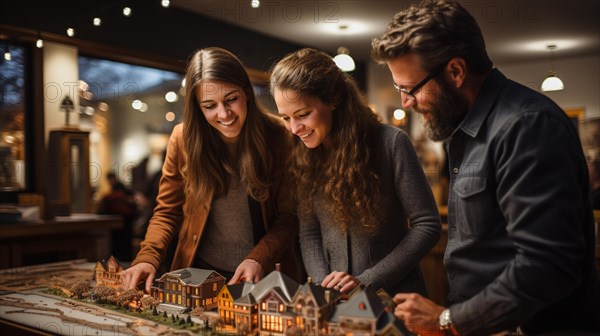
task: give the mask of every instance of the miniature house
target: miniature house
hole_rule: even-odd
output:
[[[292,299],[300,284],[279,271],[279,266],[276,270],[272,272],[259,282],[252,291],[252,295],[256,298],[258,305],[258,318],[259,326],[258,330],[260,335],[285,335],[287,329],[293,325],[294,321],[294,315],[290,308]]]
[[[236,328],[237,330],[244,331],[254,330],[258,328],[258,306],[251,292],[254,288],[255,284],[247,282],[231,285],[227,285],[222,288],[218,295],[218,309],[219,315],[225,324]]]
[[[350,335],[373,335],[398,336],[410,334],[401,321],[395,318],[391,306],[385,304],[381,297],[369,286],[360,285],[353,293],[349,300],[338,305],[334,314],[329,322],[329,332],[333,334]]]
[[[103,285],[109,287],[115,288],[119,288],[122,284],[120,274],[123,270],[122,266],[114,256],[110,256],[108,260],[97,261],[97,262],[94,268],[94,273],[96,285]]]
[[[171,305],[187,309],[193,309],[197,307],[201,307],[207,309],[213,309],[217,308],[217,296],[219,292],[223,287],[225,283],[225,279],[222,275],[212,270],[189,268],[182,269],[163,274],[155,283],[151,290],[151,294],[157,301],[167,305]]]
[[[308,277],[307,283],[299,287],[292,301],[292,310],[296,316],[296,320],[295,324],[302,335],[322,335],[329,334],[328,330],[327,319],[332,315],[335,310],[336,305],[343,296],[339,291],[329,289],[319,286],[312,282],[312,278]]]
[[[224,286],[218,295],[218,313],[224,324],[234,327],[239,334],[255,333],[259,335],[357,335],[402,336],[410,334],[401,321],[394,317],[391,298],[384,291],[376,292],[370,287],[362,285],[356,288],[350,293],[350,297],[335,290],[322,287],[312,282],[310,276],[306,284],[300,285],[277,269],[256,284],[244,283]]]

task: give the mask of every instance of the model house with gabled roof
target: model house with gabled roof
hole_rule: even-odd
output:
[[[370,286],[361,285],[354,291],[349,300],[338,305],[335,312],[329,322],[330,333],[346,335],[410,335],[406,329],[401,321],[395,318],[391,306],[385,304],[381,296],[376,293]]]
[[[224,286],[218,295],[218,314],[226,325],[234,327],[239,334],[278,335],[359,335],[398,336],[411,335],[402,322],[394,317],[392,298],[383,290],[376,292],[369,286],[361,285],[348,294],[343,294],[336,290],[322,287],[312,282],[310,276],[304,285],[300,285],[279,271],[277,266],[276,269],[257,283],[242,283]]]
[[[123,270],[123,268],[115,257],[111,255],[108,260],[97,261],[97,262],[94,268],[94,274],[96,285],[101,285],[118,289],[122,284],[120,274]]]
[[[151,295],[163,305],[168,305],[187,310],[191,310],[197,307],[201,307],[205,309],[217,309],[218,301],[217,297],[219,292],[225,284],[225,278],[215,271],[202,269],[190,268],[185,268],[163,274],[159,279],[155,280],[154,284],[151,290]]]
[[[308,277],[307,282],[299,287],[292,301],[292,310],[296,316],[295,319],[295,324],[300,334],[310,336],[325,335],[329,334],[327,321],[335,310],[336,306],[343,296],[339,291],[322,287],[312,282],[312,278]]]
[[[299,285],[298,283],[286,275],[280,272],[279,265],[276,265],[276,270],[272,272],[256,284],[255,288],[251,292],[256,299],[258,304],[258,330],[260,335],[285,335],[286,330],[294,324],[294,315],[290,308],[290,305]]]
[[[255,288],[255,283],[244,282],[231,285],[227,285],[222,288],[218,295],[218,311],[219,315],[225,324],[234,327],[239,330],[255,330],[258,326],[258,305],[251,292]]]

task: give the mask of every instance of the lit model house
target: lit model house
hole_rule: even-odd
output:
[[[296,326],[302,335],[312,336],[325,335],[329,334],[328,329],[327,321],[335,310],[337,305],[343,296],[339,291],[325,288],[318,285],[312,282],[312,278],[308,276],[307,283],[299,287],[292,300],[292,310],[296,316]]]
[[[258,305],[258,330],[260,335],[285,335],[286,330],[292,326],[294,322],[294,315],[290,308],[292,299],[300,284],[279,271],[279,264],[277,264],[276,269],[258,282],[255,286],[251,293],[256,298]]]
[[[411,335],[400,320],[395,318],[391,304],[387,305],[382,298],[371,287],[362,285],[355,289],[348,301],[341,303],[337,306],[334,314],[329,321],[329,333],[333,335],[369,335],[396,336]],[[383,295],[387,296],[384,291]]]
[[[212,270],[189,268],[182,269],[163,274],[157,281],[156,279],[151,291],[151,295],[162,305],[171,305],[177,307],[191,310],[197,307],[201,307],[207,309],[213,309],[217,308],[217,296],[219,292],[223,287],[225,283],[225,279],[222,275]]]
[[[232,326],[239,330],[254,330],[258,328],[258,306],[254,297],[251,293],[255,286],[255,283],[246,282],[231,285],[227,285],[222,288],[218,295],[218,310],[220,318],[223,320],[224,324]]]
[[[96,285],[101,285],[118,289],[122,284],[120,274],[123,270],[122,266],[120,265],[118,260],[114,256],[110,256],[108,260],[97,261],[97,262],[94,268],[94,273]]]

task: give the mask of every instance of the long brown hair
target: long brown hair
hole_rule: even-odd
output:
[[[196,51],[190,58],[186,73],[186,77],[183,135],[187,165],[183,168],[184,186],[187,206],[194,207],[200,204],[212,193],[216,196],[225,194],[230,186],[232,176],[237,175],[242,182],[247,182],[247,193],[259,201],[265,201],[268,197],[274,159],[273,150],[269,148],[272,144],[270,139],[283,133],[282,127],[258,105],[247,73],[239,59],[227,50],[213,47]],[[213,81],[237,86],[244,90],[247,100],[247,117],[241,131],[234,155],[229,154],[223,141],[216,130],[208,123],[201,110],[196,95],[198,88],[203,81]]]
[[[314,97],[325,103],[333,103],[336,107],[333,112],[333,125],[328,137],[327,145],[322,144],[314,149],[307,149],[296,136],[291,158],[294,162],[292,170],[298,182],[299,216],[313,216],[313,196],[318,192],[324,196],[325,206],[329,212],[333,213],[340,228],[346,229],[351,222],[359,222],[367,232],[373,233],[379,228],[379,221],[377,208],[380,202],[378,178],[375,165],[376,161],[373,136],[380,123],[377,117],[370,109],[352,77],[338,69],[331,57],[323,52],[308,48],[299,50],[288,55],[276,64],[271,74],[271,93],[276,88],[280,90],[291,90],[301,95]]]

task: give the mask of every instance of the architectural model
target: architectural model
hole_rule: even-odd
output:
[[[319,286],[308,277],[306,284],[299,284],[281,272],[278,267],[257,283],[241,283],[225,286],[226,279],[216,271],[190,268],[186,268],[166,273],[156,280],[149,296],[136,289],[124,290],[118,286],[117,276],[122,269],[117,260],[111,256],[108,260],[86,265],[87,278],[81,278],[76,264],[64,263],[2,272],[3,278],[8,275],[12,281],[5,284],[12,292],[0,293],[0,317],[43,330],[55,325],[84,328],[83,333],[124,332],[131,335],[160,333],[174,335],[205,334],[205,333],[273,336],[296,335],[384,335],[396,336],[411,335],[394,315],[391,300],[385,293],[376,292],[368,286],[360,286],[348,294]],[[50,293],[29,293],[15,289],[18,284],[20,289],[28,279],[42,279],[46,276],[51,278],[35,286],[51,288]],[[92,304],[111,304],[115,309],[96,307]],[[126,312],[138,312],[138,318],[122,314]],[[74,334],[70,328],[65,334]],[[90,281],[94,276],[97,282]],[[54,333],[63,334],[61,330]]]
[[[96,285],[103,285],[109,287],[116,288],[120,288],[122,284],[120,274],[123,270],[123,268],[115,257],[111,256],[108,261],[104,260],[97,262],[94,270]]]
[[[204,270],[187,268],[167,273],[157,280],[152,289],[152,296],[160,303],[158,307],[174,306],[188,310],[200,308],[207,309],[217,309],[221,326],[218,331],[225,333],[271,335],[410,335],[402,323],[393,315],[391,301],[386,293],[376,293],[369,286],[361,286],[355,289],[349,297],[335,290],[324,288],[315,284],[309,277],[307,283],[301,285],[279,271],[279,267],[257,283],[240,283],[233,285],[224,285],[225,278],[213,270]]]
[[[199,307],[206,309],[217,309],[217,295],[225,283],[225,277],[214,271],[201,269],[189,268],[182,269],[163,274],[155,283],[151,290],[151,294],[154,299],[163,304],[168,304],[190,310]]]

